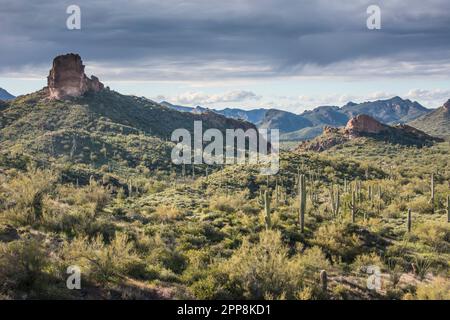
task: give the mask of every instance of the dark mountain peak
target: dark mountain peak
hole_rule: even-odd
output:
[[[9,93],[9,92],[2,88],[0,88],[0,100],[7,101],[11,100],[15,98],[15,96]]]
[[[350,107],[358,105],[357,104],[357,103],[350,101],[345,105],[342,107]]]
[[[396,102],[400,102],[409,101],[407,100],[402,99],[400,96],[395,96],[390,99],[387,99],[387,101]],[[380,100],[378,101],[382,101],[384,100]]]
[[[450,98],[443,106],[443,107],[446,111],[450,111]]]
[[[90,91],[98,92],[104,88],[104,87],[97,77],[93,76],[89,79],[84,72],[85,67],[81,59],[80,55],[72,53],[64,55],[61,55],[54,58],[52,68],[49,73],[48,80],[49,97],[52,99],[61,99],[69,97],[79,97]]]

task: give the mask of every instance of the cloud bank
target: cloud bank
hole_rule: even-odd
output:
[[[108,80],[144,80],[153,81],[194,80],[279,77],[374,77],[447,76],[450,71],[450,2],[446,0],[376,1],[382,11],[382,30],[371,31],[366,28],[367,8],[374,1],[278,0],[232,0],[226,1],[204,0],[143,0],[121,1],[117,0],[77,1],[44,0],[33,2],[22,0],[9,1],[1,0],[0,23],[2,49],[0,53],[0,76],[27,77],[46,74],[51,57],[66,52],[79,52],[89,63],[89,70]],[[69,32],[66,28],[66,7],[74,2],[82,8],[82,30]]]

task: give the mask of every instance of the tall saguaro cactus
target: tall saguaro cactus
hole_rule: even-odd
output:
[[[265,221],[266,229],[270,229],[271,228],[271,224],[270,199],[269,191],[267,189],[264,194],[264,205],[265,217]]]
[[[336,193],[335,193],[333,185],[332,185],[330,189],[330,194],[332,211],[334,216],[336,217],[339,215],[340,205],[340,190],[338,185]]]
[[[412,218],[411,209],[408,209],[407,218],[407,227],[408,233],[410,233],[412,228]]]
[[[352,193],[350,208],[351,210],[351,215],[352,223],[355,223],[356,217],[356,193],[354,190]]]
[[[435,211],[435,196],[434,179],[434,175],[432,172],[431,176],[431,180],[430,184],[431,192],[430,202],[432,206],[432,213],[436,212]]]
[[[299,200],[299,221],[301,233],[305,232],[304,231],[305,222],[306,202],[307,198],[306,197],[306,182],[305,175],[300,175],[299,178],[299,190],[298,194]]]
[[[326,270],[321,270],[320,275],[320,282],[322,291],[325,293],[327,292],[328,280],[328,276]]]
[[[447,218],[449,224],[450,222],[450,195],[448,195],[447,198]]]
[[[276,180],[275,191],[275,207],[278,208],[279,204],[279,191],[278,180]]]

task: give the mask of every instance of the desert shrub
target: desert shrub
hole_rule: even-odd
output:
[[[174,245],[174,244],[167,241],[160,235],[165,233],[163,231],[151,237],[144,236],[145,241],[138,240],[138,248],[140,252],[145,255],[144,259],[147,266],[151,266],[156,269],[161,270],[163,269],[168,270],[173,273],[180,274],[184,271],[187,266],[188,261],[186,256],[179,251]]]
[[[351,224],[343,223],[331,223],[327,224],[324,224],[316,231],[312,242],[324,250],[324,252],[336,257],[340,257],[345,261],[350,261],[354,259],[354,257],[362,251],[362,242],[354,232],[353,232]]]
[[[293,257],[292,262],[296,267],[301,274],[300,276],[306,281],[315,279],[318,273],[322,270],[326,270],[330,268],[330,262],[327,260],[325,255],[319,247],[313,247],[305,250],[304,252],[300,253]]]
[[[49,203],[47,206],[42,219],[41,226],[47,231],[64,233],[70,237],[86,237],[93,238],[100,235],[106,240],[112,239],[116,228],[109,219],[97,216],[91,208],[83,206],[81,207],[66,207],[58,203]]]
[[[168,184],[163,181],[153,180],[152,180],[146,184],[145,187],[146,188],[148,193],[153,194],[161,192],[165,190],[168,186]]]
[[[418,225],[414,230],[414,234],[420,239],[420,241],[430,246],[439,252],[449,252],[450,248],[450,227],[446,224],[431,221],[427,221]]]
[[[441,277],[437,277],[430,283],[423,282],[418,284],[416,290],[416,294],[409,294],[403,298],[407,299],[428,300],[450,300],[450,281],[447,279]]]
[[[16,241],[5,244],[0,243],[0,292],[6,293],[12,290],[16,295],[20,292],[26,292],[27,295],[37,294],[45,289],[47,278],[45,268],[50,264],[48,254],[37,241],[30,240],[24,241]]]
[[[244,204],[241,208],[241,210],[244,214],[249,215],[255,215],[259,213],[261,209],[260,208],[259,206],[254,203],[250,204]]]
[[[13,223],[17,225],[24,225],[39,222],[42,216],[44,209],[44,201],[48,193],[52,191],[54,183],[56,179],[56,175],[50,171],[30,168],[28,172],[23,173],[19,173],[4,184],[1,190],[0,199],[4,199],[7,201],[6,208],[11,212],[3,217],[8,219]]]
[[[338,284],[332,288],[332,295],[335,299],[342,300],[346,300],[350,299],[352,294],[351,289],[341,284]]]
[[[219,287],[233,293],[232,297],[239,297],[249,299],[283,299],[281,298],[294,299],[304,289],[304,285],[307,279],[302,275],[307,275],[309,271],[313,271],[315,267],[322,267],[327,265],[324,257],[318,248],[313,249],[305,254],[305,260],[298,256],[289,257],[288,252],[288,248],[282,243],[280,232],[270,231],[265,231],[260,234],[260,238],[257,243],[253,244],[247,239],[229,260],[220,263],[217,268],[220,272],[222,276],[216,276],[216,281],[220,283]],[[318,266],[312,266],[316,261],[320,261]]]
[[[419,196],[412,200],[409,205],[412,211],[417,213],[424,214],[432,214],[433,212],[433,205],[429,202],[429,197],[425,196]]]
[[[117,233],[115,237],[109,244],[105,244],[102,236],[98,236],[94,239],[90,241],[87,237],[80,237],[76,238],[69,244],[65,245],[63,256],[65,261],[70,265],[77,265],[82,268],[83,274],[87,274],[93,281],[97,281],[103,283],[126,274],[131,270],[136,270],[136,264],[140,264],[139,259],[135,252],[132,244],[124,233]]]
[[[146,260],[147,263],[153,265],[158,265],[164,268],[172,271],[177,274],[181,274],[185,269],[187,264],[186,257],[180,252],[174,249],[166,247],[158,247],[153,250],[149,255]]]
[[[227,213],[231,213],[236,211],[244,206],[247,202],[245,198],[245,193],[239,193],[231,196],[217,195],[219,196],[213,196],[210,201],[210,209],[215,210],[221,211]]]
[[[386,207],[383,211],[383,215],[389,218],[401,218],[403,215],[404,217],[404,213],[407,209],[406,206],[402,203],[400,204],[396,203],[392,203]]]
[[[158,222],[167,222],[181,218],[183,216],[183,212],[177,208],[173,206],[164,205],[160,205],[155,209],[154,216]]]
[[[109,191],[99,184],[93,180],[90,180],[90,184],[88,186],[80,188],[75,188],[71,186],[61,186],[58,191],[60,197],[60,201],[67,204],[72,206],[83,207],[89,209],[94,214],[101,212],[110,201],[111,195]]]
[[[375,253],[369,253],[371,254],[366,254],[358,255],[355,259],[355,260],[352,264],[353,270],[357,273],[366,273],[369,266],[376,266],[381,269],[382,269],[384,264],[383,263],[380,257]]]

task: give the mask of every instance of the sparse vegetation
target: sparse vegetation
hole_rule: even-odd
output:
[[[166,132],[150,132],[150,128],[161,128],[160,124],[142,122],[139,114],[130,115],[125,109],[138,100],[140,113],[164,112],[140,99],[95,95],[75,101],[41,103],[38,94],[17,98],[0,116],[0,296],[7,298],[93,298],[302,299],[449,299],[450,228],[448,206],[450,171],[448,142],[422,148],[408,147],[372,141],[368,139],[356,140],[319,154],[287,152],[281,154],[279,174],[268,177],[260,175],[257,167],[249,165],[181,167],[171,164]],[[66,290],[66,268],[76,264],[82,269],[82,291]],[[377,291],[366,289],[367,269],[369,265],[379,266],[384,287]]]

